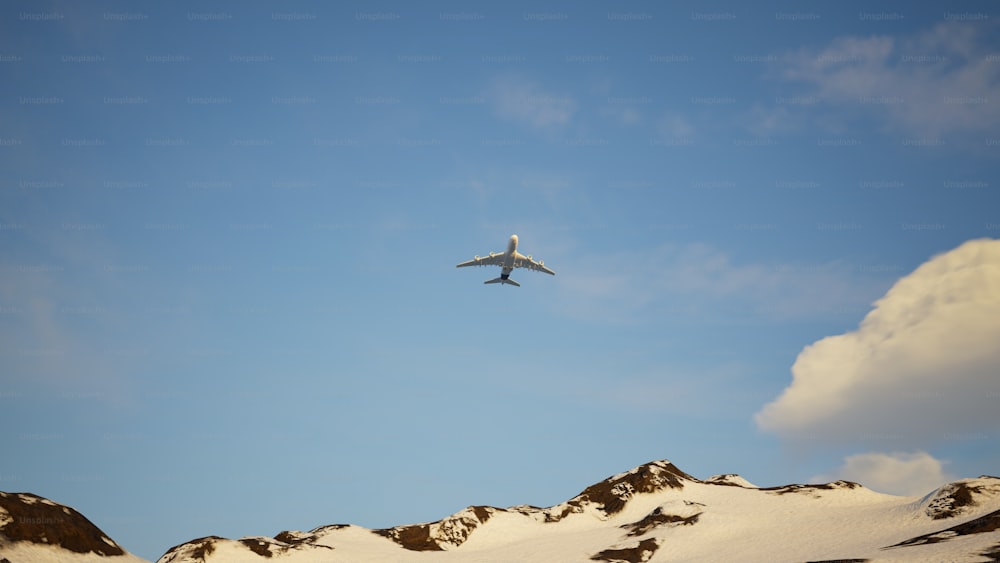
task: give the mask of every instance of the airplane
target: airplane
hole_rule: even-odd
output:
[[[509,277],[512,270],[519,267],[543,272],[551,275],[555,275],[554,271],[544,266],[544,261],[534,261],[531,255],[526,256],[517,252],[518,236],[514,233],[509,240],[506,250],[500,253],[490,252],[488,256],[475,256],[473,260],[467,261],[456,265],[456,267],[477,266],[498,266],[502,268],[500,277],[485,281],[484,284],[509,284],[520,288],[519,283]]]

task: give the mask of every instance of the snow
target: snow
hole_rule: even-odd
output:
[[[76,553],[57,546],[26,542],[7,542],[0,537],[0,556],[14,563],[150,563],[146,560],[128,553],[120,556],[104,556],[93,553]]]
[[[941,518],[950,515],[963,515],[971,512],[978,503],[1000,496],[1000,479],[984,477],[973,479],[964,479],[944,485],[921,499],[919,504],[923,507],[927,515],[936,518]],[[959,498],[967,494],[972,505],[964,505]]]
[[[686,481],[682,488],[667,488],[651,493],[632,493],[626,486],[619,491],[630,496],[623,510],[608,516],[594,502],[585,504],[582,511],[568,514],[557,522],[544,522],[543,513],[561,514],[561,505],[547,509],[519,506],[507,510],[495,509],[484,523],[465,526],[478,521],[470,508],[444,520],[452,523],[436,527],[438,541],[451,541],[444,551],[411,551],[369,530],[354,526],[319,531],[313,544],[335,548],[318,550],[293,548],[282,555],[282,562],[305,563],[324,561],[457,561],[587,561],[595,554],[611,549],[635,548],[645,540],[654,539],[659,547],[650,554],[649,561],[794,561],[868,558],[872,561],[983,561],[979,554],[1000,544],[1000,531],[952,538],[941,543],[885,549],[914,537],[942,531],[957,524],[1000,509],[1000,494],[990,494],[1000,480],[973,482],[983,488],[976,505],[964,506],[962,516],[936,520],[925,512],[929,503],[948,494],[946,487],[923,499],[888,495],[846,483],[823,486],[798,486],[770,490],[756,488],[740,477],[731,475],[700,481]],[[232,563],[254,559],[249,549],[233,540],[217,544],[207,563]],[[628,526],[651,516],[660,516],[644,527]],[[468,531],[465,542],[452,544]]]

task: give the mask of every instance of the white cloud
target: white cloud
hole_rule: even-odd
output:
[[[757,426],[797,441],[893,441],[900,448],[951,440],[1000,425],[1000,377],[1000,240],[983,239],[970,241],[953,250],[933,258],[897,282],[864,318],[857,330],[820,340],[802,350],[792,367],[793,381],[782,394],[756,414]]]
[[[912,453],[894,452],[890,454],[882,453],[871,453],[859,454],[846,457],[842,466],[830,473],[811,477],[810,482],[821,483],[841,479],[860,483],[870,489],[889,494],[912,496],[922,496],[947,483],[954,481],[957,477],[944,471],[945,461],[939,460],[924,451],[917,451]]]
[[[533,81],[513,76],[504,76],[493,81],[487,94],[497,114],[501,117],[524,123],[537,128],[546,128],[563,126],[569,123],[577,108],[577,102],[572,97],[555,93],[544,89]]]
[[[881,116],[888,127],[910,135],[939,136],[954,133],[991,131],[1000,124],[1000,65],[990,59],[995,49],[989,37],[996,32],[994,27],[945,22],[929,30],[904,38],[882,36],[837,38],[821,51],[801,51],[786,58],[783,78],[810,85],[813,89],[808,94],[824,104],[853,107],[861,114]]]

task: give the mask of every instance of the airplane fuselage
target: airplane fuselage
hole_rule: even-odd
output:
[[[507,280],[514,267],[514,264],[517,253],[516,251],[518,243],[518,238],[516,234],[510,237],[505,253],[502,266],[501,277],[502,280]]]

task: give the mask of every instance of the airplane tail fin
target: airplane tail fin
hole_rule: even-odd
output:
[[[500,283],[501,285],[506,284],[510,284],[520,288],[520,284],[512,279],[508,278],[499,277],[497,278],[485,281],[484,284],[493,284]]]

